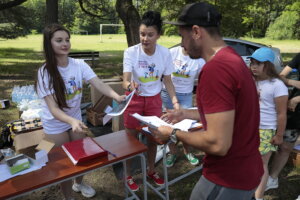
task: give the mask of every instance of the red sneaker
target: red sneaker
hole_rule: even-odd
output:
[[[163,185],[164,185],[164,179],[160,178],[157,172],[152,172],[154,173],[150,174],[148,172],[147,177],[153,180],[156,184],[160,186]]]
[[[133,176],[128,176],[126,179],[127,184],[132,191],[136,191],[139,190],[139,186],[135,183],[132,177]]]

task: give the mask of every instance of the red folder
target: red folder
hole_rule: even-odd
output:
[[[88,137],[85,138],[65,143],[62,146],[63,149],[75,166],[76,165],[86,161],[99,157],[103,156],[107,156],[108,152],[99,146],[92,138]]]

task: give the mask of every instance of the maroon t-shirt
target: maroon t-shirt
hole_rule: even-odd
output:
[[[197,103],[201,119],[205,129],[208,130],[205,114],[217,113],[231,110],[235,110],[234,128],[233,133],[232,144],[228,152],[225,156],[206,155],[204,159],[203,175],[209,180],[219,185],[235,189],[250,190],[255,188],[259,185],[263,172],[262,160],[258,150],[259,144],[259,105],[256,87],[251,74],[241,57],[230,47],[222,48],[209,62],[207,62],[204,66],[199,76],[197,91]]]

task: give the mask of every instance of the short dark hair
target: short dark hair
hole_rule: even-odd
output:
[[[144,13],[142,17],[141,24],[143,24],[147,26],[147,27],[150,26],[154,26],[159,34],[163,33],[162,32],[162,21],[160,13],[155,11],[148,11]]]

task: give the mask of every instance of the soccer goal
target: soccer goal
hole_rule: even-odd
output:
[[[124,24],[100,24],[100,42],[104,42],[102,40],[102,34],[103,26],[124,26]]]

